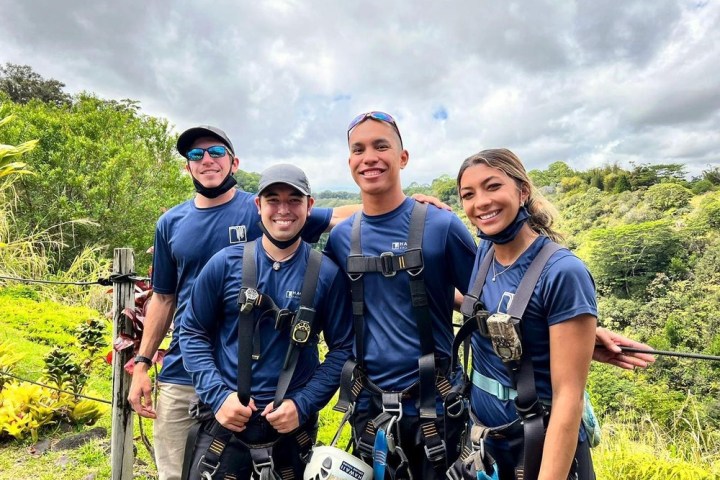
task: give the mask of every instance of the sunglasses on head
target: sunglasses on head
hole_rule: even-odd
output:
[[[368,118],[389,123],[395,130],[400,140],[401,145],[402,147],[402,138],[395,120],[391,115],[384,112],[376,111],[371,111],[359,115],[352,120],[349,125],[347,132],[349,141],[349,135],[352,129],[353,129],[358,125],[363,122]]]
[[[224,146],[217,145],[206,148],[195,148],[188,150],[186,154],[186,158],[190,161],[198,161],[202,160],[206,151],[211,158],[221,158],[228,153],[229,149]]]

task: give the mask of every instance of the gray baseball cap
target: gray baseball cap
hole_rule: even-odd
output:
[[[258,189],[258,195],[261,195],[264,190],[271,185],[279,183],[288,185],[300,191],[303,195],[310,196],[311,192],[308,180],[302,169],[290,164],[279,164],[266,168],[261,174]]]
[[[178,138],[176,146],[179,153],[185,157],[194,142],[199,138],[208,137],[216,139],[229,148],[234,156],[234,148],[230,140],[225,132],[219,128],[208,125],[202,125],[185,130]]]

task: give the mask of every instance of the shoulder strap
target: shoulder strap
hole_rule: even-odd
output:
[[[249,404],[251,393],[251,375],[253,344],[253,338],[255,323],[254,315],[249,312],[244,314],[241,307],[238,322],[238,360],[237,383],[237,394],[241,403],[246,406]],[[244,248],[242,266],[242,286],[238,300],[239,305],[244,303],[243,292],[243,288],[250,288],[255,289],[257,285],[257,270],[255,258],[256,246],[256,241],[245,243]]]
[[[464,318],[463,324],[455,336],[452,349],[452,366],[453,372],[459,361],[459,346],[464,343],[464,362],[465,364],[464,371],[467,372],[467,368],[469,353],[468,339],[476,331],[483,331],[487,328],[482,323],[481,319],[476,318],[479,311],[484,310],[484,306],[480,300],[482,290],[494,256],[494,247],[492,244],[483,257],[477,272],[473,285],[464,297],[460,310]]]
[[[494,259],[494,245],[491,245],[483,258],[475,278],[475,282],[464,297],[460,310],[463,316],[468,317],[473,316],[476,310],[478,301],[480,299],[487,275]]]
[[[508,310],[508,314],[515,318],[521,319],[525,311],[536,286],[540,276],[545,266],[552,255],[563,247],[554,242],[548,242],[535,257],[525,273],[518,287]]]
[[[310,249],[307,267],[305,272],[301,294],[299,309],[295,314],[291,327],[290,336],[290,341],[284,364],[279,376],[274,401],[274,408],[278,408],[282,402],[292,379],[298,360],[300,346],[305,344],[312,333],[315,312],[314,302],[323,255],[314,249]]]
[[[526,478],[536,478],[539,472],[542,455],[545,434],[544,409],[539,400],[537,394],[532,359],[527,347],[528,343],[527,335],[522,334],[521,339],[523,353],[515,377],[516,389],[518,393],[515,402],[516,408],[523,421],[524,440],[522,469]],[[541,274],[550,257],[562,247],[554,242],[547,242],[534,259],[522,279],[508,310],[508,314],[515,320],[519,322],[520,331],[522,331],[522,317]]]

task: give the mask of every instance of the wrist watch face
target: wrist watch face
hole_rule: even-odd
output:
[[[246,300],[252,302],[253,302],[257,299],[259,295],[256,289],[247,289],[245,293]]]

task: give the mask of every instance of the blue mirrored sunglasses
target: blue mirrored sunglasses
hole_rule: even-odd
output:
[[[212,146],[205,149],[203,148],[194,148],[186,152],[186,158],[190,161],[198,161],[202,160],[206,151],[211,158],[221,158],[228,153],[228,149],[224,146],[216,145],[217,146]]]
[[[359,115],[352,120],[349,125],[347,132],[349,141],[349,135],[352,129],[369,118],[372,119],[385,122],[390,124],[395,130],[400,140],[401,148],[402,146],[402,138],[395,120],[391,115],[384,112],[378,111],[371,111]]]

